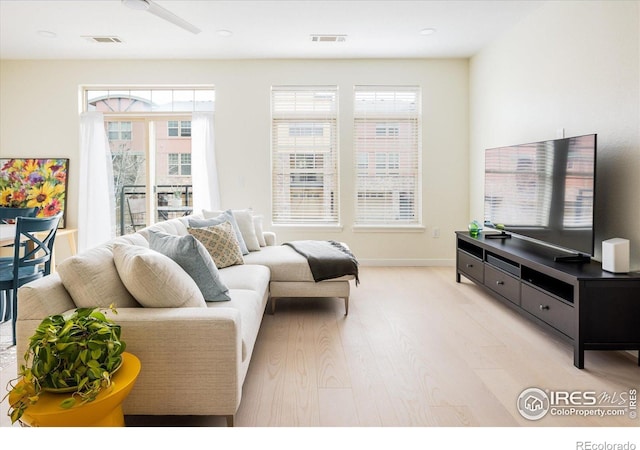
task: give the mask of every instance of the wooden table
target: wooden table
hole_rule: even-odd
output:
[[[110,387],[100,392],[94,401],[66,409],[60,407],[60,402],[69,397],[69,394],[60,394],[47,392],[41,393],[37,403],[29,406],[20,419],[21,424],[33,427],[121,427],[125,426],[122,404],[132,389],[141,369],[140,360],[132,354],[125,352],[123,356],[123,363],[121,367],[112,377]]]

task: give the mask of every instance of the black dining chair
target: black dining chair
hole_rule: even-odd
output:
[[[62,214],[47,218],[40,218],[18,217],[16,221],[16,230],[14,244],[14,252],[13,261],[9,264],[0,266],[0,289],[5,295],[7,305],[11,311],[13,339],[13,344],[16,345],[16,329],[18,290],[20,286],[49,274],[51,270],[51,258],[58,225]],[[23,248],[22,243],[26,244]]]

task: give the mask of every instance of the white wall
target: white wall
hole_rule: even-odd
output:
[[[484,148],[557,138],[558,129],[564,128],[566,136],[598,133],[596,229],[596,259],[600,259],[602,240],[620,236],[631,241],[631,268],[640,269],[640,3],[636,1],[549,1],[493,44],[472,58],[470,65],[470,209],[472,217],[482,218]]]
[[[307,84],[338,85],[340,98],[339,122],[340,128],[341,206],[342,232],[334,232],[277,230],[280,242],[293,239],[333,239],[347,241],[363,264],[431,264],[450,263],[454,257],[454,231],[467,223],[469,185],[468,180],[468,60],[274,60],[182,61],[36,61],[2,60],[0,64],[0,157],[70,157],[69,201],[67,220],[71,228],[77,225],[78,178],[79,91],[82,85],[213,84],[216,90],[216,142],[223,208],[252,207],[270,218],[270,86],[280,84]],[[421,85],[423,101],[423,222],[426,227],[424,232],[378,233],[352,232],[353,213],[352,92],[355,84],[394,84]],[[440,238],[432,238],[434,226],[440,229]]]

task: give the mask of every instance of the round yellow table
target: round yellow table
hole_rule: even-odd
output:
[[[94,401],[66,409],[61,408],[60,403],[70,395],[47,392],[42,393],[37,403],[28,407],[20,420],[24,425],[35,427],[120,427],[125,426],[123,411],[121,406],[133,387],[141,368],[139,359],[126,351],[123,355],[123,363],[119,370],[112,376],[110,387],[99,393]]]

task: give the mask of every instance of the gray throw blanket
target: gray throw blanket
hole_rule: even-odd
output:
[[[334,241],[308,240],[300,240],[288,242],[283,244],[291,247],[299,253],[307,258],[309,266],[315,281],[317,282],[352,274],[355,278],[357,287],[359,282],[358,273],[358,263],[354,255],[345,246],[338,242]]]

